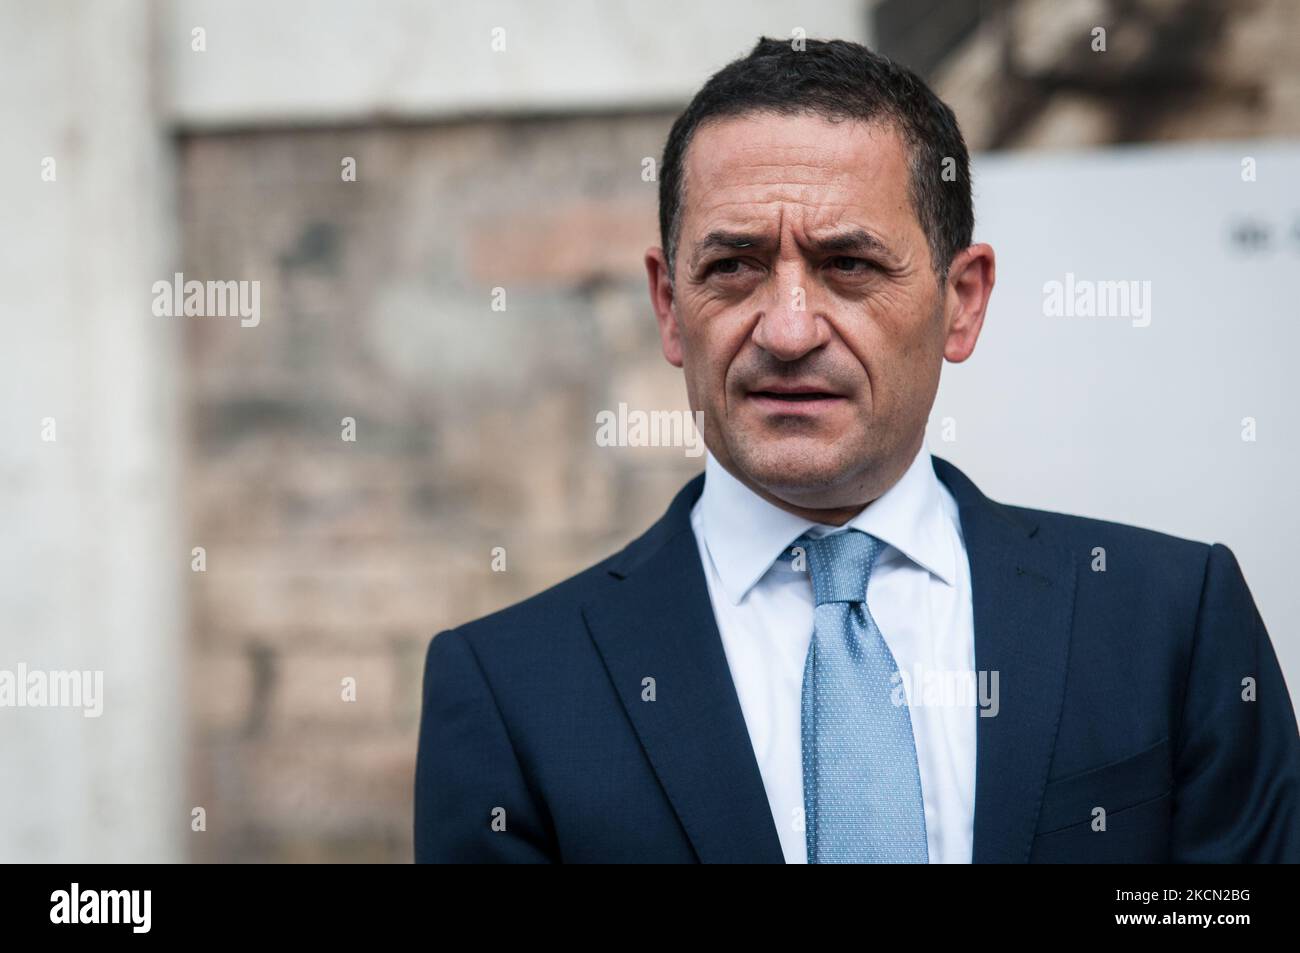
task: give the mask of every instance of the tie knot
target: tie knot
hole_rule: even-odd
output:
[[[868,582],[875,562],[884,546],[880,540],[860,530],[851,529],[816,538],[803,535],[791,546],[797,559],[799,548],[806,554],[806,567],[811,576],[816,605],[840,602],[858,603],[865,601]]]

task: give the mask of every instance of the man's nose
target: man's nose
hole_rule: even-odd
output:
[[[824,321],[818,321],[813,299],[814,289],[802,263],[790,267],[779,268],[769,283],[770,291],[764,302],[764,309],[751,336],[758,346],[781,361],[796,361],[826,342],[830,334]]]

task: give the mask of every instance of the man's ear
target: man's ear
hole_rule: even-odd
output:
[[[662,350],[667,362],[678,368],[683,367],[683,350],[679,326],[676,318],[674,290],[669,267],[661,248],[656,246],[648,249],[644,255],[652,306],[655,312],[661,339]]]
[[[975,244],[957,253],[951,261],[944,289],[945,299],[944,303],[946,332],[944,356],[949,362],[958,363],[966,360],[973,353],[982,325],[995,280],[995,254],[989,244]]]

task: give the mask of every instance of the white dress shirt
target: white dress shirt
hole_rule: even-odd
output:
[[[871,574],[866,595],[868,606],[905,679],[921,779],[929,858],[932,863],[970,863],[972,855],[977,711],[973,704],[944,704],[928,679],[959,673],[974,678],[974,642],[970,574],[956,503],[934,472],[929,451],[924,446],[899,481],[841,528],[814,523],[784,511],[756,495],[707,454],[705,488],[690,514],[718,628],[787,863],[807,863],[802,788],[801,699],[804,666],[813,631],[814,605],[810,576],[777,557],[806,530],[816,536],[856,527],[886,543]]]

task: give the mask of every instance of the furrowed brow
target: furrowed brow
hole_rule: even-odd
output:
[[[771,240],[763,234],[723,230],[713,230],[694,245],[690,266],[694,270],[708,254],[718,251],[734,251],[743,249],[768,250],[772,245]],[[818,252],[842,254],[850,253],[871,254],[891,260],[894,256],[888,246],[873,233],[865,229],[855,229],[813,240],[811,244]]]

